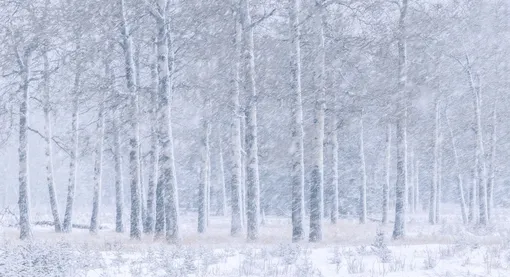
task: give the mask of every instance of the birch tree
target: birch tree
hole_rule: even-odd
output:
[[[398,60],[398,80],[397,91],[398,95],[397,106],[397,115],[396,130],[397,134],[396,138],[397,146],[397,154],[396,158],[397,162],[397,172],[395,214],[395,221],[393,233],[393,239],[399,239],[405,236],[405,217],[406,205],[405,201],[406,195],[406,168],[405,164],[406,142],[406,123],[407,111],[406,102],[407,93],[406,89],[407,71],[406,37],[406,17],[408,6],[408,0],[402,0],[399,4],[400,13],[397,34]]]
[[[253,241],[258,240],[259,235],[260,195],[259,173],[258,166],[257,126],[257,94],[255,80],[255,63],[254,48],[253,29],[250,11],[250,5],[249,0],[241,0],[240,14],[241,18],[243,49],[243,60],[244,78],[243,87],[248,97],[246,123],[247,128],[246,135],[247,170],[246,171],[246,199],[247,229],[247,237],[249,241]]]
[[[299,20],[300,6],[300,0],[289,0],[289,23],[291,48],[290,53],[291,88],[293,95],[293,99],[291,108],[292,120],[292,128],[291,126],[292,140],[291,150],[292,160],[291,182],[292,190],[292,241],[297,242],[302,241],[305,235],[304,230],[304,162],[303,157],[304,153],[303,142],[303,115],[302,102],[301,81],[300,26]]]

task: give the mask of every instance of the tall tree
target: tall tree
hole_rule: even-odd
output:
[[[406,153],[406,139],[407,103],[406,99],[407,95],[406,86],[407,75],[406,30],[406,18],[408,7],[408,0],[402,0],[399,4],[400,13],[399,14],[399,20],[397,34],[398,60],[398,82],[397,91],[398,95],[397,106],[397,118],[396,129],[397,135],[396,139],[397,145],[397,179],[396,186],[395,221],[393,233],[393,238],[398,239],[404,237],[405,233],[405,217],[406,205],[405,201],[406,195],[406,163],[405,159]]]
[[[326,74],[325,32],[325,12],[324,1],[316,2],[319,10],[318,16],[319,30],[319,36],[320,40],[318,50],[319,63],[318,76],[319,83],[315,101],[314,128],[314,135],[313,148],[314,160],[311,174],[310,197],[310,229],[309,240],[312,242],[322,241],[323,201],[324,165],[324,135],[325,113]]]
[[[293,93],[291,110],[292,118],[292,128],[291,126],[292,142],[291,148],[292,160],[291,182],[292,190],[292,241],[297,242],[302,241],[305,235],[304,228],[304,160],[303,136],[304,138],[303,123],[302,92],[301,91],[301,66],[300,27],[299,17],[300,9],[300,0],[289,0],[289,17],[290,39],[291,45],[290,54],[291,88]]]
[[[246,203],[247,225],[247,237],[249,241],[257,240],[259,236],[260,192],[258,161],[257,126],[257,93],[255,81],[255,61],[254,48],[253,29],[250,11],[250,4],[249,0],[240,0],[241,5],[240,10],[242,31],[243,51],[242,55],[243,59],[244,79],[243,86],[248,98],[247,105],[246,124],[247,128],[246,135],[247,170],[246,171]]]
[[[391,125],[392,124],[388,123],[386,137],[386,176],[385,181],[383,184],[383,188],[382,192],[383,196],[382,205],[382,223],[384,224],[388,223],[389,201],[390,192],[389,187],[390,189],[391,166]]]

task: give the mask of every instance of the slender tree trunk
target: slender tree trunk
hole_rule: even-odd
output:
[[[315,100],[314,131],[313,151],[314,155],[313,164],[311,175],[310,196],[310,227],[309,242],[316,242],[321,241],[323,236],[322,231],[323,207],[324,161],[324,136],[325,114],[326,73],[325,34],[325,19],[323,2],[316,4],[321,5],[318,17],[319,22],[320,38],[318,56],[320,60],[319,76],[319,86]]]
[[[98,113],[98,118],[96,130],[97,130],[97,135],[95,148],[94,179],[92,213],[90,222],[90,226],[89,230],[91,234],[97,234],[99,229],[99,217],[101,202],[102,176],[102,166],[104,131],[104,120],[105,98],[106,91],[101,91],[100,95]],[[107,64],[106,74],[110,74],[109,66]]]
[[[241,38],[241,26],[239,20],[238,14],[234,15],[235,25],[235,32],[234,37],[235,53],[233,70],[234,74],[233,82],[234,88],[232,91],[231,99],[233,110],[232,114],[231,133],[231,152],[232,156],[231,179],[231,235],[236,236],[240,234],[242,230],[242,217],[241,213],[242,209],[241,186],[242,174],[241,121],[242,114],[240,104],[240,78]]]
[[[243,54],[245,79],[244,77],[244,88],[248,97],[246,124],[247,128],[246,137],[247,168],[246,173],[246,191],[247,239],[250,241],[258,240],[259,235],[260,195],[260,190],[258,164],[257,127],[257,93],[255,83],[255,68],[254,45],[252,22],[250,12],[250,5],[249,0],[241,0],[241,15],[242,37],[244,48]]]
[[[44,112],[45,126],[44,130],[45,142],[46,167],[47,183],[48,187],[50,204],[53,217],[54,221],[55,232],[59,233],[63,230],[61,225],[57,198],[54,185],[53,168],[52,141],[51,111],[50,88],[50,83],[49,74],[50,68],[47,50],[45,45],[44,47],[43,59],[44,61],[43,88],[44,96],[43,100],[44,104],[43,110]]]
[[[396,125],[397,141],[397,176],[396,191],[395,214],[395,221],[393,233],[393,239],[398,239],[404,237],[405,233],[406,191],[406,152],[406,141],[407,107],[406,101],[407,95],[406,87],[407,71],[406,42],[406,31],[405,20],[407,11],[408,1],[406,0],[402,0],[400,7],[400,13],[398,33],[398,39],[397,43],[398,47],[399,59],[398,65],[399,71],[398,89],[399,99],[397,109],[397,121]]]
[[[415,160],[414,164],[415,168],[414,173],[415,171],[414,178],[415,176],[414,185],[414,209],[417,213],[418,212],[420,205],[420,176],[419,178],[420,170],[420,164],[418,159],[415,155]]]
[[[478,191],[479,216],[478,221],[479,225],[485,226],[488,222],[487,211],[487,203],[486,172],[484,156],[483,137],[482,132],[483,132],[481,120],[481,108],[482,104],[481,99],[481,92],[478,75],[474,76],[471,70],[471,64],[469,59],[466,55],[467,67],[467,73],[471,90],[473,95],[475,116],[475,125],[476,153],[475,161]],[[473,79],[477,76],[477,82]]]
[[[436,224],[437,195],[438,181],[438,171],[439,149],[439,115],[440,117],[439,108],[439,100],[437,99],[435,103],[435,124],[434,147],[434,151],[433,174],[433,181],[431,185],[430,193],[429,212],[429,224]]]
[[[149,164],[147,203],[146,234],[153,234],[155,227],[155,196],[158,171],[158,165],[157,161],[158,151],[157,124],[158,126],[157,117],[157,108],[158,103],[157,90],[158,83],[157,74],[157,62],[156,58],[157,54],[156,43],[154,42],[153,53],[154,59],[151,65],[151,85],[150,106],[151,104],[150,113],[150,119],[151,123],[150,132],[151,132],[150,139]]]
[[[382,195],[383,193],[382,208],[382,223],[384,224],[388,223],[389,204],[390,196],[389,188],[390,188],[391,166],[391,125],[389,122],[387,127],[386,142],[386,179],[383,185],[383,190]]]
[[[362,181],[360,187],[360,201],[359,203],[360,207],[359,218],[360,224],[365,224],[367,219],[367,179],[366,166],[364,148],[364,130],[363,115],[363,111],[361,111],[360,120],[360,153],[361,167]]]
[[[411,213],[415,213],[415,203],[414,205],[415,197],[414,195],[415,191],[415,186],[414,182],[415,180],[414,173],[415,175],[414,158],[414,152],[412,148],[409,155],[408,165],[409,173],[408,179],[409,181],[408,189],[409,187],[408,193],[408,197],[409,201],[408,206]]]
[[[63,225],[63,232],[72,232],[72,220],[75,192],[77,181],[78,156],[79,136],[78,130],[79,128],[79,119],[78,115],[79,109],[79,101],[81,81],[81,76],[82,70],[80,61],[77,61],[73,92],[71,123],[71,137],[70,144],[72,147],[70,151],[70,167],[67,193],[66,206]],[[78,41],[77,52],[80,50],[80,44]]]
[[[158,59],[158,94],[159,98],[158,115],[158,122],[159,130],[158,135],[160,151],[158,160],[159,168],[158,186],[164,187],[165,221],[166,240],[170,243],[174,243],[178,242],[180,238],[179,227],[178,204],[178,190],[175,172],[173,141],[173,136],[171,118],[171,106],[172,92],[173,88],[171,75],[169,69],[174,70],[174,60],[172,47],[171,30],[169,26],[169,20],[167,16],[169,4],[167,0],[157,0],[157,6],[158,16],[156,16],[158,35],[157,43]]]
[[[442,135],[440,130],[440,133],[438,141],[439,146],[438,157],[437,156],[438,162],[437,160],[438,165],[437,172],[437,186],[436,191],[437,195],[436,200],[436,208],[435,221],[436,223],[440,223],[441,202],[442,196],[442,166]]]
[[[125,65],[127,87],[129,92],[129,103],[128,108],[130,128],[131,129],[129,141],[129,159],[130,183],[131,204],[130,223],[130,238],[139,240],[141,237],[141,205],[140,176],[139,153],[139,146],[138,131],[139,127],[138,118],[138,100],[135,76],[135,70],[133,56],[133,50],[131,37],[129,29],[127,25],[125,14],[124,0],[119,0],[121,12],[121,31],[123,42]]]
[[[331,186],[332,186],[331,193],[332,191],[331,200],[331,223],[336,224],[338,220],[339,200],[339,144],[338,139],[339,123],[338,118],[339,106],[337,103],[338,100],[336,91],[334,93],[333,100],[331,112],[332,125],[331,136],[330,140],[332,144],[332,157],[333,177]]]
[[[19,115],[19,146],[18,150],[19,158],[19,212],[20,240],[28,240],[32,238],[32,233],[30,221],[30,195],[28,158],[29,160],[28,151],[28,134],[29,112],[29,98],[30,100],[29,84],[31,76],[30,66],[32,51],[30,50],[26,50],[22,57],[18,57],[21,75],[21,99]]]
[[[458,155],[456,146],[455,139],[450,123],[447,115],[445,115],[446,124],[447,124],[451,141],[454,157],[454,165],[457,172],[456,177],[457,175],[457,185],[459,197],[459,203],[460,201],[462,219],[464,224],[468,224],[468,219],[467,214],[463,186],[461,172],[458,161]]]
[[[224,169],[224,165],[223,152],[221,139],[219,139],[219,173],[218,182],[220,186],[220,199],[221,203],[219,203],[219,212],[218,214],[222,216],[226,216],[227,212],[227,202],[225,174]]]
[[[472,178],[470,187],[469,192],[469,206],[468,221],[471,223],[475,223],[477,220],[476,210],[477,200],[477,176],[476,169],[473,169],[471,176]]]
[[[117,107],[113,112],[112,127],[114,136],[113,141],[114,160],[115,176],[115,186],[116,220],[115,218],[116,226],[116,232],[120,233],[124,233],[123,215],[124,211],[124,201],[123,196],[124,194],[122,178],[122,163],[120,139],[120,129],[121,127],[119,123],[120,122],[119,117],[120,117],[119,112]]]
[[[495,102],[492,113],[492,126],[490,144],[491,149],[490,150],[489,159],[489,164],[487,184],[487,209],[488,213],[487,213],[489,221],[490,221],[493,214],[494,203],[493,200],[493,194],[495,178],[495,162],[496,146],[497,138],[496,131],[497,126],[496,107]]]
[[[201,155],[202,165],[200,173],[200,177],[201,181],[199,185],[198,194],[198,232],[203,234],[206,230],[207,224],[208,203],[208,199],[209,165],[208,157],[209,147],[209,143],[210,125],[207,112],[208,106],[208,101],[204,102],[202,123],[203,129],[203,135],[201,141]]]
[[[302,241],[305,235],[304,226],[304,156],[303,137],[304,137],[301,83],[300,26],[299,20],[300,6],[300,0],[289,0],[289,20],[291,47],[290,52],[291,87],[293,95],[293,102],[291,107],[292,121],[292,143],[291,147],[292,163],[291,179],[292,193],[292,241],[297,242]]]

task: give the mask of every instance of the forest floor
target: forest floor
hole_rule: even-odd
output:
[[[195,216],[187,215],[182,217],[182,242],[176,246],[153,240],[148,236],[139,241],[130,240],[127,233],[117,234],[111,226],[94,236],[90,235],[87,230],[75,230],[70,234],[55,234],[51,227],[33,227],[34,240],[29,243],[19,242],[16,228],[0,227],[0,276],[84,276],[88,277],[153,276],[205,276],[223,276],[227,277],[248,276],[298,277],[319,276],[327,277],[338,276],[398,276],[423,277],[436,276],[441,277],[460,276],[510,276],[510,228],[505,211],[501,210],[493,217],[491,226],[482,229],[472,226],[463,226],[459,217],[452,215],[443,215],[438,225],[430,226],[425,213],[411,215],[407,223],[406,239],[391,241],[392,222],[383,227],[380,223],[371,221],[361,226],[356,220],[341,219],[335,226],[324,220],[324,240],[320,243],[290,243],[291,233],[290,220],[281,218],[269,217],[261,228],[260,241],[249,244],[243,236],[234,238],[229,235],[229,217],[210,217],[210,224],[205,234],[197,234]]]

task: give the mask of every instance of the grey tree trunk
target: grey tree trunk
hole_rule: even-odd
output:
[[[313,152],[314,156],[312,167],[310,190],[310,225],[309,242],[316,242],[321,241],[323,236],[322,232],[322,222],[324,209],[323,207],[324,161],[324,136],[325,114],[326,73],[325,34],[325,20],[323,3],[316,2],[320,10],[318,17],[319,23],[320,40],[318,50],[318,56],[320,60],[319,77],[318,75],[319,85],[315,101],[314,130]]]
[[[492,124],[491,136],[489,144],[491,148],[489,156],[489,164],[487,184],[487,210],[488,212],[487,215],[490,222],[493,213],[494,204],[493,199],[493,194],[495,178],[495,163],[496,147],[497,137],[496,133],[497,127],[496,104],[494,103],[492,114]]]
[[[121,16],[121,31],[123,42],[124,57],[127,87],[129,92],[129,98],[128,113],[130,126],[129,151],[130,190],[131,198],[130,229],[130,239],[141,239],[141,203],[140,178],[139,157],[138,120],[138,100],[135,76],[135,70],[133,56],[133,50],[131,37],[129,29],[127,25],[125,14],[124,0],[119,0]]]
[[[300,33],[299,13],[300,13],[300,0],[289,0],[289,21],[291,48],[290,53],[291,88],[293,95],[293,102],[291,107],[292,121],[291,134],[292,132],[292,143],[291,147],[292,163],[291,179],[292,193],[292,241],[297,242],[301,241],[305,238],[304,225],[304,158],[303,136],[304,138],[303,123],[302,94],[301,89],[301,74]]]
[[[203,134],[200,142],[201,146],[200,148],[201,154],[202,166],[200,172],[200,182],[198,192],[198,232],[203,234],[206,230],[207,225],[208,209],[208,197],[209,175],[209,138],[211,129],[207,111],[208,109],[208,101],[205,101],[203,109],[203,116],[202,120]]]
[[[435,224],[436,222],[437,196],[438,180],[438,173],[439,147],[439,132],[440,134],[439,127],[440,129],[439,122],[439,115],[440,117],[439,108],[439,101],[440,100],[436,99],[435,106],[435,121],[434,150],[433,173],[433,181],[431,185],[430,191],[429,212],[429,217],[428,219],[430,224]]]
[[[29,86],[31,75],[30,66],[32,55],[32,49],[29,48],[24,51],[23,56],[17,53],[18,64],[20,65],[21,83],[21,93],[19,116],[19,146],[18,150],[19,158],[19,199],[18,203],[19,207],[19,215],[20,237],[21,240],[27,240],[32,238],[32,233],[30,221],[30,195],[28,165],[28,133],[29,111],[29,101],[30,95]]]
[[[439,136],[438,140],[439,148],[438,155],[437,160],[438,158],[437,164],[438,162],[437,175],[437,186],[436,191],[437,195],[436,200],[436,208],[435,221],[436,223],[440,223],[441,202],[442,196],[442,137],[441,130]]]
[[[224,167],[223,151],[221,139],[220,139],[218,143],[219,143],[219,173],[218,182],[220,186],[220,197],[219,210],[218,215],[225,216],[226,216],[227,212],[227,204],[226,185]]]
[[[467,224],[468,222],[467,212],[464,194],[461,172],[459,165],[458,159],[458,155],[456,145],[455,139],[449,120],[447,114],[445,116],[446,123],[448,128],[452,146],[454,157],[454,166],[457,172],[456,177],[457,175],[457,185],[459,197],[459,203],[460,201],[462,219],[464,224]]]
[[[360,167],[362,176],[362,180],[360,186],[360,196],[359,203],[360,207],[359,214],[359,218],[360,224],[365,224],[367,219],[367,179],[366,166],[364,148],[364,130],[363,115],[363,111],[361,111],[360,118],[360,133],[359,137],[360,139],[360,157],[361,165]]]
[[[158,83],[157,70],[157,51],[156,44],[154,41],[153,48],[153,55],[154,59],[151,64],[151,85],[150,106],[151,104],[150,113],[150,119],[151,123],[150,132],[150,144],[148,174],[147,212],[146,225],[145,229],[147,234],[152,234],[155,229],[155,207],[156,187],[158,172],[158,165],[157,161],[158,151],[157,124],[158,126],[157,117],[157,107],[158,103],[157,90]]]
[[[124,201],[123,197],[124,193],[122,178],[122,159],[120,147],[121,147],[120,130],[119,117],[120,117],[118,108],[116,108],[113,113],[112,126],[114,138],[113,139],[114,162],[115,174],[115,192],[116,214],[115,220],[116,224],[116,232],[120,233],[124,233],[123,215],[124,211]]]
[[[419,178],[420,170],[420,165],[419,160],[415,155],[415,159],[414,166],[415,167],[414,174],[415,179],[414,182],[414,209],[417,213],[418,212],[420,205],[420,176]]]
[[[62,230],[62,225],[61,225],[57,198],[55,190],[53,172],[53,163],[52,140],[51,111],[50,88],[50,66],[46,46],[44,46],[43,61],[44,59],[43,88],[44,95],[43,102],[43,108],[45,123],[44,133],[45,139],[46,172],[50,203],[52,214],[53,215],[55,232],[60,233]]]
[[[158,186],[164,187],[164,210],[166,238],[167,242],[172,243],[176,243],[180,240],[179,227],[178,204],[178,190],[175,172],[173,141],[172,125],[171,120],[171,101],[173,88],[171,75],[169,69],[174,70],[174,63],[171,34],[170,23],[167,17],[169,6],[168,0],[158,0],[156,17],[158,37],[157,40],[158,64],[158,95],[159,99],[158,114],[158,124],[159,128],[158,133],[159,146],[160,150],[158,160],[159,167]],[[157,221],[159,219],[157,212]]]
[[[392,239],[398,239],[403,238],[405,234],[406,194],[406,151],[406,132],[407,110],[407,93],[406,89],[407,71],[406,42],[406,29],[405,22],[408,4],[408,0],[402,0],[400,7],[400,14],[397,40],[399,60],[398,65],[399,72],[398,89],[397,93],[399,94],[397,108],[397,121],[396,125],[397,141],[397,174],[396,191],[395,214],[395,221]]]
[[[391,166],[391,125],[389,122],[387,127],[386,142],[386,179],[384,183],[383,184],[383,188],[382,195],[383,193],[382,206],[382,223],[384,224],[388,223],[389,204],[390,192],[389,187],[390,189]]]
[[[339,100],[337,97],[337,92],[333,92],[333,103],[330,104],[334,107],[330,109],[331,113],[330,115],[332,124],[331,136],[330,140],[332,145],[332,159],[333,175],[331,187],[331,223],[336,224],[338,220],[339,202],[339,144],[338,140],[339,122],[338,118],[339,106],[337,103]]]
[[[242,38],[244,47],[243,52],[243,62],[245,76],[244,81],[244,90],[246,91],[248,99],[247,108],[246,127],[247,125],[246,140],[247,165],[246,176],[246,191],[247,239],[252,242],[259,238],[260,192],[258,161],[257,128],[257,93],[255,83],[255,68],[254,45],[252,22],[250,12],[250,5],[249,0],[241,0],[241,6],[240,10],[242,31],[243,36]]]
[[[99,213],[101,202],[102,176],[103,145],[104,135],[104,119],[105,97],[106,92],[101,90],[100,95],[98,111],[98,119],[96,128],[97,132],[97,135],[94,154],[95,155],[94,172],[94,182],[93,195],[92,212],[89,230],[91,234],[97,234],[99,229]],[[106,72],[107,76],[109,76],[109,69],[107,65]]]
[[[242,172],[241,119],[242,114],[240,104],[240,78],[241,38],[241,26],[239,20],[238,14],[234,15],[235,25],[235,32],[234,37],[235,51],[234,64],[233,68],[234,74],[233,82],[234,88],[232,91],[231,100],[233,109],[232,113],[231,134],[231,153],[232,157],[231,176],[231,230],[230,232],[232,236],[237,236],[242,232],[241,199],[241,184]]]
[[[483,132],[481,120],[481,105],[482,107],[480,81],[478,75],[473,76],[471,69],[471,63],[468,56],[466,54],[467,69],[467,73],[471,91],[473,95],[475,116],[475,125],[476,153],[475,162],[478,190],[478,196],[479,214],[478,223],[483,226],[488,223],[487,198],[486,177],[485,158],[482,132]]]
[[[70,153],[69,176],[67,193],[66,206],[63,225],[63,232],[71,232],[72,228],[72,220],[75,192],[77,181],[78,156],[79,136],[78,130],[79,128],[79,101],[81,85],[81,78],[82,70],[81,63],[78,59],[76,67],[76,71],[74,80],[71,121],[71,133],[72,133],[70,141],[71,148]],[[77,43],[77,53],[80,49],[80,42]]]
[[[469,191],[469,206],[468,219],[469,223],[475,223],[477,220],[476,208],[477,204],[477,179],[476,167],[471,173],[471,183]]]

